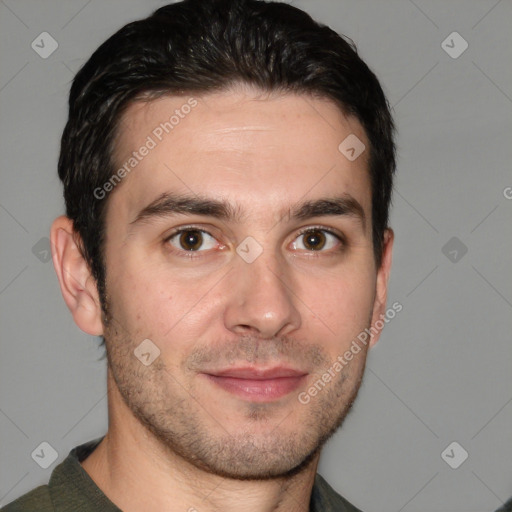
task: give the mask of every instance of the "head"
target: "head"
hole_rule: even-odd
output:
[[[394,128],[389,108],[377,78],[357,54],[354,45],[291,5],[251,0],[188,0],[158,9],[151,17],[126,25],[99,47],[74,78],[69,101],[69,118],[62,137],[59,172],[64,188],[67,215],[56,220],[52,228],[54,261],[64,297],[78,325],[87,333],[104,337],[109,371],[124,406],[163,444],[188,461],[208,471],[237,478],[269,478],[295,471],[311,459],[343,420],[355,398],[363,374],[367,349],[378,340],[378,333],[339,371],[331,372],[337,357],[345,353],[358,335],[382,317],[385,310],[393,234],[387,225],[395,163]],[[231,370],[279,374],[262,395],[261,386],[228,376]],[[307,404],[297,398],[330,370],[332,379]]]

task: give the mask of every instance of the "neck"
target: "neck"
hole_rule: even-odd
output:
[[[171,511],[206,512],[217,510],[242,512],[247,509],[256,512],[290,512],[304,509],[304,504],[309,502],[319,460],[319,452],[298,472],[291,476],[265,480],[235,480],[204,471],[168,449],[135,418],[122,399],[109,372],[108,378],[109,426],[106,436],[90,456],[82,464],[84,469],[107,497],[125,512],[133,512],[145,509],[157,512]]]

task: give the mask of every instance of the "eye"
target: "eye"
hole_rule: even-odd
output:
[[[216,240],[206,231],[195,228],[182,228],[174,233],[166,239],[172,246],[181,251],[194,252],[203,252],[199,249],[208,250],[214,248]]]
[[[323,249],[331,249],[337,245],[339,245],[340,251],[343,247],[343,242],[342,237],[326,229],[320,228],[308,228],[300,233],[299,235],[292,244],[293,249],[312,251],[320,251]],[[303,240],[298,243],[297,240]]]
[[[202,253],[215,248],[218,244],[216,238],[206,231],[193,226],[187,226],[179,229],[175,231],[163,241],[173,247],[173,252],[192,258],[194,253]],[[345,242],[342,235],[339,235],[326,228],[314,227],[305,229],[299,233],[297,237],[292,243],[292,249],[297,250],[302,250],[310,252],[326,252],[330,249],[344,250]],[[219,248],[226,248],[221,243]]]

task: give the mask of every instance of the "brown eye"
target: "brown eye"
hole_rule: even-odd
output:
[[[309,251],[321,251],[324,249],[330,249],[338,245],[343,245],[342,242],[341,237],[325,229],[315,228],[302,231],[292,244],[293,249],[297,249]]]
[[[176,248],[176,249],[190,252],[195,251],[199,251],[201,248],[205,250],[204,244],[206,244],[206,249],[212,249],[215,245],[215,238],[205,231],[196,229],[183,229],[178,231],[168,239],[168,242]],[[210,242],[210,246],[207,245],[208,240]]]
[[[309,250],[318,250],[322,249],[325,245],[326,239],[325,234],[320,230],[311,231],[307,232],[302,235],[304,242],[305,247]]]
[[[186,250],[190,250],[194,251],[199,249],[202,244],[203,239],[200,231],[194,230],[189,231],[185,231],[180,234],[179,238],[179,242],[182,248]]]

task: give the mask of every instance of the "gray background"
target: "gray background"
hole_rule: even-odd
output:
[[[378,344],[370,353],[365,380],[352,413],[324,451],[319,470],[338,491],[366,512],[492,511],[512,494],[512,274],[511,270],[512,221],[512,183],[512,2],[508,0],[454,1],[376,1],[294,0],[294,4],[355,40],[360,53],[380,79],[393,107],[398,129],[399,163],[391,222],[397,236],[388,304],[399,301],[404,308],[386,327]],[[62,300],[55,273],[45,251],[51,221],[64,210],[56,169],[60,137],[66,118],[67,97],[72,76],[101,42],[128,21],[144,17],[166,1],[48,1],[0,0],[0,123],[1,177],[0,206],[1,240],[0,298],[1,315],[0,404],[0,507],[48,479],[52,470],[74,446],[103,434],[107,428],[106,371],[98,339],[85,335],[75,325]],[[47,469],[39,468],[30,454],[44,440],[58,450],[58,460]],[[458,469],[452,469],[440,455],[452,441],[457,441],[470,455]],[[44,60],[31,47],[31,42],[45,30],[60,44],[55,52]],[[451,58],[440,44],[456,30],[470,45],[458,58]],[[448,40],[455,52],[461,43]],[[461,456],[458,447],[452,459]]]

